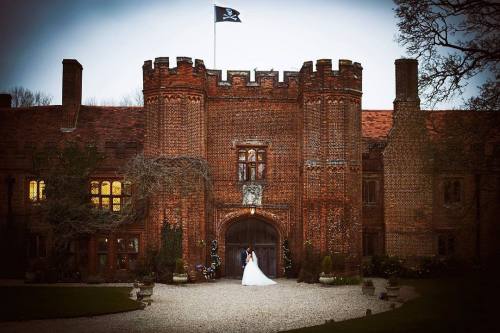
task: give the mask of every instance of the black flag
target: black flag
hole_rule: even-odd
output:
[[[224,7],[214,6],[215,10],[215,22],[241,22],[240,18],[238,17],[240,13],[232,8],[228,8]]]

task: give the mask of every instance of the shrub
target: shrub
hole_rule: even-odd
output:
[[[339,276],[334,276],[333,279],[334,280],[330,283],[328,284],[333,285],[356,285],[360,284],[361,280],[360,277],[356,276],[345,277]]]
[[[176,258],[175,269],[175,273],[178,274],[185,274],[186,272],[184,266],[184,261],[182,259],[178,258],[177,260]]]
[[[328,255],[323,258],[321,266],[322,270],[322,274],[323,273],[326,275],[330,275],[332,271],[332,261],[331,256]]]
[[[292,257],[291,253],[288,239],[284,239],[282,246],[283,250],[283,262],[284,272],[287,278],[288,278],[292,277],[293,273],[293,266]]]
[[[371,279],[367,279],[363,281],[363,286],[368,287],[373,287],[374,285],[372,280]]]
[[[311,242],[305,241],[305,248],[304,255],[298,278],[298,282],[314,283],[318,282],[319,274],[318,270],[319,266],[318,256],[314,253]]]
[[[341,253],[334,253],[332,256],[332,267],[334,271],[344,271],[345,269],[345,255]]]
[[[166,283],[172,283],[172,274],[175,269],[176,259],[182,257],[182,227],[175,225],[171,225],[166,220],[163,224],[161,234],[161,245],[156,262],[158,277],[158,281]]]
[[[399,281],[397,277],[393,275],[394,276],[390,276],[388,280],[388,285],[392,287],[400,286],[399,285]]]
[[[364,265],[363,274],[369,276],[379,276],[387,278],[392,275],[403,276],[405,275],[406,269],[403,264],[403,260],[399,258],[395,257],[390,257],[385,255],[383,256],[373,256],[370,263]]]

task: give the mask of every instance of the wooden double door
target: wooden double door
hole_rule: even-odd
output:
[[[226,251],[225,256],[225,273],[226,277],[238,278],[242,277],[243,270],[241,266],[241,252],[245,250],[248,246],[252,247],[256,253],[259,267],[267,276],[273,278],[277,276],[277,261],[278,237],[276,229],[271,225],[261,220],[253,218],[249,218],[235,223],[230,226],[226,232],[225,247]]]

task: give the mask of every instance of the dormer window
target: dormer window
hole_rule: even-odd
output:
[[[250,181],[261,180],[265,179],[266,167],[266,150],[262,147],[240,147],[238,150],[238,177],[239,181]]]

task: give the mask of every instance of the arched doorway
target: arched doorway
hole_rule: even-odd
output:
[[[269,277],[277,277],[277,268],[278,234],[276,230],[271,224],[256,218],[247,218],[232,224],[226,231],[225,244],[225,272],[227,277],[241,278],[242,274],[241,262],[240,255],[241,251],[249,245],[254,248],[257,256],[260,269]]]

